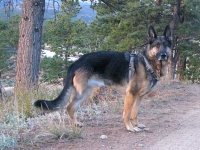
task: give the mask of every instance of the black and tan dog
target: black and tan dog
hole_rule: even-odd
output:
[[[166,26],[163,36],[157,36],[156,32],[151,25],[148,30],[149,42],[147,48],[143,50],[140,54],[133,54],[110,51],[102,51],[90,53],[84,55],[70,66],[68,70],[65,85],[62,91],[59,96],[55,99],[51,101],[41,100],[36,101],[34,104],[37,107],[41,107],[44,109],[53,111],[66,108],[69,116],[73,124],[81,125],[75,118],[74,114],[78,106],[91,94],[92,88],[107,85],[107,86],[125,88],[126,92],[123,116],[123,120],[127,130],[135,132],[136,131],[141,131],[142,128],[145,128],[145,125],[138,123],[137,118],[138,111],[141,100],[145,95],[151,93],[155,89],[158,80],[157,78],[166,74],[168,59],[171,55],[171,51],[170,46],[171,46],[170,37],[170,30],[169,26]]]

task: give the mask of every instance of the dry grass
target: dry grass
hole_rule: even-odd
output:
[[[32,93],[29,95],[25,95],[19,100],[21,101],[17,101],[12,97],[7,97],[5,101],[0,103],[0,149],[28,149],[40,149],[45,148],[46,145],[52,144],[61,141],[68,141],[75,140],[78,138],[82,138],[83,131],[88,127],[103,126],[110,124],[114,126],[121,123],[115,122],[122,116],[124,100],[124,96],[108,88],[104,87],[95,89],[93,95],[79,107],[76,114],[79,121],[83,122],[86,126],[86,128],[80,128],[72,126],[70,123],[67,115],[61,115],[59,112],[49,113],[41,115],[41,111],[37,110],[32,106],[33,102],[37,99],[54,99],[58,95],[60,91],[53,91],[52,89],[57,87],[53,86],[49,88],[41,88],[38,93]],[[149,96],[145,98],[142,103],[140,113],[147,114],[150,109],[146,109],[146,105],[152,108],[151,109],[155,108],[154,113],[160,114],[164,112],[168,112],[170,110],[164,107],[171,101],[174,101],[178,103],[178,99],[184,96],[183,87],[188,85],[183,85],[171,84],[169,88],[167,84],[161,84],[157,90]],[[192,94],[191,92],[186,94]]]
[[[54,141],[62,139],[67,140],[71,140],[75,138],[81,138],[82,132],[84,128],[80,128],[70,125],[67,115],[62,116],[59,112],[49,113],[50,114],[40,115],[42,112],[32,106],[32,105],[36,99],[53,99],[59,94],[60,90],[54,92],[51,87],[47,89],[43,87],[36,93],[29,93],[22,96],[17,101],[13,96],[5,97],[5,101],[0,103],[0,149],[10,149],[17,148],[36,147],[43,143]],[[123,104],[121,96],[117,93],[107,88],[103,88],[99,89],[95,89],[93,94],[83,105],[79,107],[76,114],[79,120],[83,122],[87,122],[91,125],[103,125],[106,119],[104,113],[110,110],[115,113],[119,113]],[[111,101],[112,105],[109,104]]]
[[[37,148],[46,145],[46,143],[55,143],[56,141],[65,140],[69,141],[74,139],[81,138],[85,127],[81,128],[75,127],[70,124],[69,119],[67,115],[62,115],[58,112],[49,113],[42,115],[40,110],[36,109],[32,106],[33,102],[37,99],[53,99],[59,94],[60,90],[56,91],[53,91],[52,88],[57,88],[53,86],[47,89],[43,87],[38,93],[32,93],[29,95],[24,95],[18,102],[12,97],[6,98],[6,102],[0,103],[0,110],[1,108],[0,117],[0,149],[12,148],[25,149],[28,147]],[[79,107],[76,113],[78,120],[82,121],[87,126],[105,126],[108,120],[113,121],[109,118],[112,118],[112,114],[114,116],[121,116],[123,111],[124,95],[110,89],[106,87],[95,89],[93,95]],[[174,95],[174,98],[183,94],[178,89],[175,91],[165,87],[169,86],[163,83],[158,90],[153,93],[143,101],[144,105],[149,103],[153,107],[159,107],[161,102],[164,103],[164,99],[168,99],[173,97],[170,95]],[[141,106],[141,113],[145,113],[146,109],[143,110],[143,106]],[[177,89],[176,85],[170,85],[172,89]],[[178,88],[182,88],[179,85]]]
[[[68,128],[64,127],[65,122],[59,122],[59,124],[55,124],[53,119],[52,121],[52,115],[48,116],[42,116],[36,117],[38,114],[37,110],[32,105],[35,100],[36,99],[40,98],[41,99],[53,99],[58,93],[58,91],[52,91],[42,88],[39,92],[35,93],[30,92],[22,95],[16,100],[14,96],[9,96],[4,98],[4,99],[5,100],[0,102],[0,110],[1,108],[0,115],[0,149],[9,149],[18,148],[22,145],[33,145],[35,142],[37,138],[31,133],[39,127],[40,135],[43,135],[48,132],[58,137],[64,137],[66,132],[72,133],[72,132],[76,133],[77,132],[71,130],[67,131],[63,130]],[[76,137],[79,134],[77,133]]]

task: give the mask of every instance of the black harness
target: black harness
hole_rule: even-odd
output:
[[[130,53],[132,54],[130,54],[129,65],[129,70],[128,81],[130,81],[135,72],[134,59],[137,54]]]
[[[132,54],[130,54],[129,63],[129,69],[128,80],[129,82],[135,73],[135,67],[134,60],[136,56],[137,58],[139,54],[130,53]],[[150,73],[152,77],[152,79],[153,85],[150,87],[154,87],[158,80],[158,79],[154,72],[150,66],[149,62],[148,62],[146,57],[144,55],[140,54],[142,57],[145,63],[146,71]]]

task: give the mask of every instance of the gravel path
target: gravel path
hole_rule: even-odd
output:
[[[180,125],[180,129],[178,129],[174,131],[168,135],[163,139],[159,141],[149,148],[149,150],[200,150],[200,126],[199,128],[200,122],[200,109],[194,109],[196,110],[192,110],[185,115],[186,118],[184,122]]]

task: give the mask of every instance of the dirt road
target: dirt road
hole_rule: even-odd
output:
[[[190,110],[183,116],[185,117],[184,119],[177,129],[172,132],[168,134],[162,139],[161,139],[154,144],[149,146],[148,150],[200,150],[200,110],[200,103],[196,104],[199,105],[194,108],[196,109]]]
[[[178,100],[183,102],[178,104],[180,105],[176,105],[177,109],[176,109],[175,113],[179,114],[176,121],[180,123],[178,124],[170,124],[172,125],[174,129],[173,131],[163,135],[158,141],[149,146],[148,150],[199,150],[200,148],[200,126],[199,128],[200,122],[200,86],[187,86],[181,87],[182,86],[176,88],[183,88],[183,95],[186,95],[182,97],[178,97],[177,101]],[[184,114],[181,116],[179,115]]]
[[[107,109],[101,109],[99,114],[92,118],[93,117],[84,116],[83,122],[87,125],[82,129],[82,137],[77,139],[58,140],[52,143],[48,143],[40,145],[38,149],[65,150],[108,150],[112,149],[117,150],[200,150],[200,85],[173,84],[171,85],[161,85],[158,91],[152,97],[147,97],[143,100],[139,115],[139,121],[147,126],[147,129],[143,131],[138,133],[134,133],[126,131],[125,127],[122,121],[123,104],[117,105],[113,103],[108,104]],[[105,139],[101,139],[100,136],[105,135],[108,137]]]

